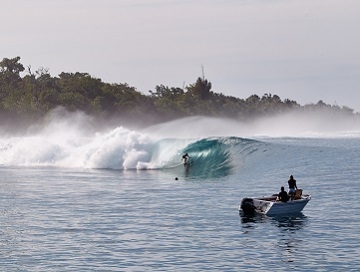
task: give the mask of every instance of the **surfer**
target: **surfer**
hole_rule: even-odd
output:
[[[182,159],[185,167],[188,163],[190,158],[188,154],[189,153],[185,153],[182,157]]]

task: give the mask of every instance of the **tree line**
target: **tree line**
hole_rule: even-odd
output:
[[[63,72],[56,77],[51,76],[48,69],[42,67],[34,71],[29,66],[25,68],[20,62],[20,57],[4,58],[0,63],[0,118],[1,124],[26,124],[43,119],[52,110],[60,106],[69,111],[81,111],[99,120],[118,120],[122,121],[129,120],[144,125],[148,125],[180,118],[198,115],[213,117],[223,117],[244,120],[250,120],[258,117],[281,114],[294,110],[302,112],[308,112],[319,110],[357,116],[351,108],[327,104],[321,101],[315,104],[309,104],[302,106],[295,101],[288,99],[282,100],[279,96],[267,93],[260,97],[255,94],[243,99],[218,93],[212,91],[212,84],[203,76],[198,78],[194,83],[182,88],[158,85],[146,95],[125,83],[109,84],[86,73],[67,73]]]

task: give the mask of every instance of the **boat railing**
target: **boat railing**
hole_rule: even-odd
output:
[[[276,193],[276,195],[263,197],[258,198],[259,200],[270,201],[276,201],[277,195]]]

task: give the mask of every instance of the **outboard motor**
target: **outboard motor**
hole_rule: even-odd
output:
[[[243,198],[240,207],[244,214],[249,215],[253,215],[255,212],[255,207],[253,203],[253,199],[251,198]]]

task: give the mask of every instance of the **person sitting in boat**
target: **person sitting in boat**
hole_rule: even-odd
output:
[[[283,186],[282,185],[280,193],[278,195],[279,201],[286,202],[289,200],[289,197],[287,192],[285,191]]]
[[[288,181],[289,189],[289,191],[288,192],[292,200],[294,199],[296,191],[296,189],[298,189],[296,184],[296,180],[294,179],[293,175],[290,175],[290,177]]]
[[[182,158],[184,165],[187,165],[188,162],[190,157],[189,157],[188,153],[187,153],[183,155]]]

